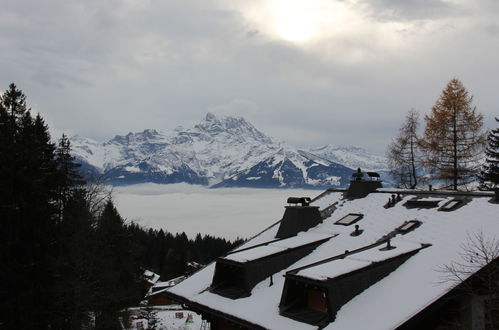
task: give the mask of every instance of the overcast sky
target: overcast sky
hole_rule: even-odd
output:
[[[201,120],[207,112],[243,116],[266,134],[299,146],[319,146],[324,144],[359,145],[381,153],[396,133],[407,111],[413,108],[423,114],[428,113],[446,84],[456,76],[474,96],[474,103],[484,116],[486,127],[496,127],[493,117],[499,115],[499,0],[165,0],[0,0],[0,89],[5,90],[14,81],[27,95],[29,105],[44,116],[55,135],[64,132],[105,140],[115,135],[148,128],[171,129],[179,125],[188,126]]]

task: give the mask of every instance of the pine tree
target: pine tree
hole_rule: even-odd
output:
[[[413,189],[417,186],[419,178],[417,172],[419,165],[420,154],[419,147],[419,138],[417,132],[419,125],[419,116],[417,112],[413,110],[408,112],[403,125],[400,129],[399,134],[388,147],[387,154],[388,164],[392,177],[395,179],[397,186],[410,188]]]
[[[0,231],[2,235],[0,242],[0,302],[0,322],[7,328],[14,327],[28,329],[43,329],[48,327],[55,312],[53,306],[53,290],[55,282],[56,228],[53,218],[55,210],[53,206],[55,165],[54,156],[54,147],[50,140],[48,129],[39,115],[34,120],[26,104],[26,96],[12,83],[6,92],[0,96],[0,220]]]
[[[457,190],[459,184],[465,184],[473,181],[477,174],[480,160],[485,142],[485,134],[483,130],[483,115],[477,113],[476,109],[472,104],[473,98],[458,79],[453,79],[448,84],[433,107],[430,115],[425,116],[426,125],[421,146],[425,156],[425,164],[434,175],[434,179],[450,182],[453,189]]]
[[[8,90],[1,96],[1,100],[2,106],[8,113],[11,119],[16,120],[22,117],[23,114],[27,111],[26,104],[26,97],[22,91],[18,89],[14,83],[11,83]]]
[[[90,311],[93,311],[98,300],[97,289],[97,275],[100,271],[96,262],[99,258],[99,252],[96,247],[97,245],[95,231],[95,216],[91,214],[87,195],[84,189],[77,189],[73,191],[64,204],[63,215],[58,227],[59,247],[56,270],[58,278],[55,293],[57,316],[52,325],[52,329],[90,329],[91,321]]]
[[[489,132],[487,139],[488,146],[485,151],[486,157],[486,162],[482,170],[481,175],[482,187],[487,189],[493,188],[499,186],[499,127]],[[499,122],[499,118],[495,118],[496,121]]]
[[[118,312],[122,309],[137,303],[140,299],[141,292],[140,287],[143,272],[140,266],[140,249],[135,245],[130,233],[127,229],[123,219],[119,214],[111,200],[109,200],[98,220],[96,232],[97,236],[97,248],[99,252],[97,281],[98,285],[97,291],[98,301],[96,308],[96,329],[113,329],[118,327]]]
[[[78,169],[81,165],[75,162],[75,158],[71,154],[70,142],[66,135],[63,134],[55,151],[55,158],[57,165],[57,185],[58,189],[57,193],[59,217],[62,218],[64,206],[70,197],[73,189],[84,184],[85,182],[78,172]]]

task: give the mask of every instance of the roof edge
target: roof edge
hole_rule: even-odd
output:
[[[234,316],[223,312],[218,310],[213,309],[200,303],[194,302],[186,298],[173,293],[168,291],[164,291],[165,295],[166,295],[173,300],[177,301],[182,304],[192,308],[192,311],[197,312],[195,313],[201,314],[204,312],[215,316],[221,318],[228,320],[239,325],[253,329],[262,330],[268,329],[260,325],[255,324],[243,319]]]

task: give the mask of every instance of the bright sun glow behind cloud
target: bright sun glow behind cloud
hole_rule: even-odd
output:
[[[278,5],[271,11],[274,17],[272,23],[275,33],[283,39],[290,41],[299,42],[305,41],[317,35],[319,31],[318,26],[320,19],[320,15],[312,9],[314,8],[305,2],[296,2],[295,5],[289,6],[283,6],[281,7]]]
[[[268,0],[257,5],[245,11],[251,21],[255,22],[262,28],[265,33],[277,38],[292,42],[302,43],[310,40],[323,38],[336,32],[341,32],[348,28],[350,22],[356,21],[352,17],[356,14],[343,2],[320,0]]]

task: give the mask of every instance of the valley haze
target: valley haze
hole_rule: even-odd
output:
[[[185,232],[189,238],[194,238],[198,233],[220,237],[232,240],[238,238],[250,238],[282,218],[287,198],[291,196],[301,196],[314,197],[320,194],[320,190],[286,189],[221,188],[215,189],[182,183],[167,185],[148,183],[143,184],[115,187],[113,191],[113,199],[121,215],[128,221],[132,221],[146,228],[161,229],[175,234]]]

